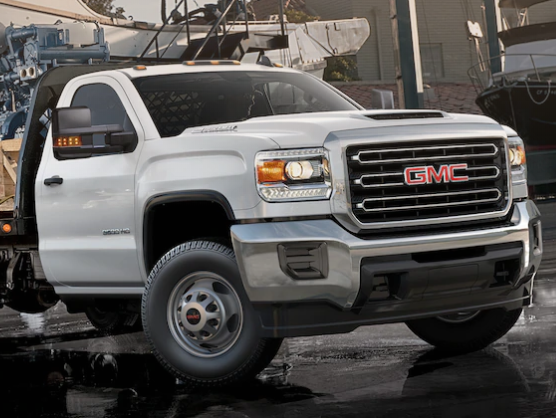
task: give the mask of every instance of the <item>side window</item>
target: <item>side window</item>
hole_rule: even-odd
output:
[[[91,123],[93,126],[102,125],[118,125],[122,126],[124,132],[132,132],[136,135],[136,132],[117,93],[108,85],[99,83],[87,85],[79,88],[75,94],[70,107],[86,107],[90,109],[91,113]],[[98,133],[93,134],[93,147],[103,147],[107,145],[106,140],[106,134]],[[125,152],[131,152],[135,149],[137,144],[126,148]]]

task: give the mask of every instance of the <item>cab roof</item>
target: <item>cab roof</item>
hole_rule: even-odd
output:
[[[119,71],[125,74],[131,79],[154,76],[188,73],[223,72],[254,71],[261,72],[276,72],[301,73],[300,71],[283,67],[278,65],[270,66],[259,64],[243,64],[237,61],[187,61],[181,64],[159,65],[137,65],[130,68],[120,69]]]

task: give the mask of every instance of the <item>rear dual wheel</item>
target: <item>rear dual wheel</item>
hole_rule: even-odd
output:
[[[139,331],[141,327],[141,322],[138,313],[120,312],[109,310],[105,310],[97,306],[91,306],[86,308],[85,313],[88,319],[95,328],[105,334],[111,334],[128,331]]]
[[[280,347],[281,339],[260,338],[260,322],[250,303],[243,287],[233,251],[224,244],[204,240],[185,243],[171,250],[159,261],[150,274],[142,302],[142,317],[145,333],[154,353],[163,366],[187,384],[208,387],[227,385],[253,377],[268,365]]]

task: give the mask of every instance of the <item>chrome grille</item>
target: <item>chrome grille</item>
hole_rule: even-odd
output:
[[[508,176],[506,164],[506,156],[503,139],[478,139],[461,141],[426,141],[408,145],[385,144],[351,146],[347,150],[351,207],[354,215],[362,223],[372,223],[441,218],[505,211],[508,203]],[[418,167],[432,167],[436,176],[431,176],[429,184],[410,185],[406,184],[405,169]],[[469,178],[465,181],[445,182],[446,178],[441,174],[451,166],[465,164],[467,168],[457,168],[457,177]]]

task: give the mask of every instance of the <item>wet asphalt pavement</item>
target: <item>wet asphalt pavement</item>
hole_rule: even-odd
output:
[[[433,350],[410,332],[403,324],[360,328],[350,334],[299,338],[286,340],[274,362],[255,381],[224,391],[189,392],[164,371],[149,352],[142,333],[103,337],[96,332],[82,315],[68,315],[61,304],[43,315],[21,315],[6,308],[0,311],[0,418],[25,417],[150,417],[266,417],[467,417],[556,417],[556,203],[540,203],[543,220],[545,255],[534,287],[534,305],[527,309],[509,334],[486,350],[462,356],[446,356]]]

